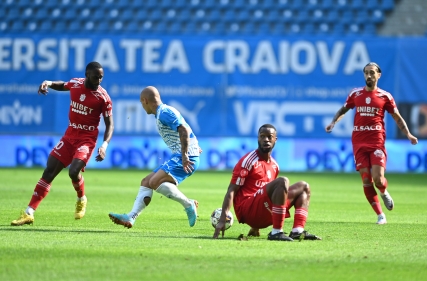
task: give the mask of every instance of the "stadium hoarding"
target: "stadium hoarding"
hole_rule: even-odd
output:
[[[199,137],[245,137],[256,136],[257,128],[264,123],[273,123],[278,129],[278,136],[288,138],[349,138],[352,131],[352,114],[348,114],[331,134],[325,134],[324,127],[343,103],[350,89],[363,85],[362,67],[371,60],[378,62],[384,68],[380,86],[392,93],[398,102],[412,101],[413,96],[406,93],[422,88],[424,81],[419,70],[419,78],[415,77],[418,69],[424,69],[427,64],[426,58],[414,58],[412,53],[405,60],[405,49],[414,52],[425,50],[427,41],[398,38],[381,39],[375,38],[346,38],[256,37],[187,37],[163,36],[159,37],[119,36],[46,36],[29,34],[20,36],[8,35],[0,38],[0,134],[34,134],[43,133],[62,134],[68,122],[66,113],[70,104],[67,93],[51,91],[47,97],[36,95],[38,86],[42,80],[64,80],[82,76],[87,62],[97,60],[104,66],[105,78],[102,84],[107,90],[114,101],[115,135],[156,136],[157,132],[151,116],[146,116],[139,103],[139,93],[146,85],[153,85],[159,88],[164,102],[174,106],[181,111]],[[388,138],[396,138],[397,131],[392,119],[387,117]],[[427,101],[427,93],[416,91],[416,101]]]
[[[352,148],[350,140],[338,139],[294,139],[284,138],[277,141],[273,155],[277,161],[282,172],[355,172]],[[88,164],[88,168],[105,169],[115,168],[120,169],[152,169],[161,164],[170,154],[169,150],[159,137],[145,137],[115,136],[109,146],[106,159],[101,162],[96,162],[93,156]],[[5,148],[0,159],[0,167],[44,167],[49,153],[59,140],[61,136],[36,136],[0,135],[0,142]],[[221,138],[203,138],[198,139],[203,150],[199,170],[231,170],[240,158],[246,153],[256,148],[256,143],[254,137],[238,138],[227,137]],[[386,145],[388,154],[387,165],[387,172],[407,173],[405,172],[422,173],[427,172],[427,141],[422,141],[416,146],[411,145],[408,140],[387,140]],[[102,139],[97,140],[101,143]]]

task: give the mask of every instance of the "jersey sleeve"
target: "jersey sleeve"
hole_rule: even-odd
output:
[[[73,78],[68,81],[64,83],[64,88],[68,89],[69,90],[74,84],[79,83],[81,84],[82,83],[82,79],[80,78]]]
[[[233,170],[231,181],[232,184],[235,184],[240,186],[244,185],[246,177],[249,175],[249,171],[245,166],[244,168],[242,164],[243,160],[243,157],[235,166]]]
[[[110,117],[114,114],[112,114],[112,110],[113,108],[111,99],[107,96],[104,103],[103,104],[102,113],[104,117]]]
[[[347,97],[347,98],[344,104],[344,107],[352,109],[355,107],[354,98],[354,94],[353,96],[354,91],[351,91]]]
[[[385,96],[387,96],[387,100],[385,104],[384,105],[384,109],[391,114],[398,112],[397,106],[393,97],[389,93]]]
[[[158,119],[165,125],[171,128],[172,130],[177,131],[178,127],[184,124],[184,119],[183,119],[181,114],[176,110],[175,110],[168,108],[161,112]]]

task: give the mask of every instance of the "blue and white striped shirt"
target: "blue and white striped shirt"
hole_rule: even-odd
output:
[[[156,113],[157,125],[159,133],[165,143],[171,150],[173,154],[177,154],[181,155],[181,144],[179,134],[177,128],[182,125],[190,129],[189,141],[188,148],[188,156],[199,156],[199,148],[198,141],[190,126],[186,122],[180,112],[173,107],[163,104],[158,106]]]

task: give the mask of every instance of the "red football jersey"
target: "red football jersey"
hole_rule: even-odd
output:
[[[247,198],[252,196],[262,187],[266,184],[277,178],[279,171],[279,167],[276,161],[270,156],[270,163],[259,157],[258,150],[254,150],[243,156],[234,167],[232,176],[231,183],[241,186],[235,195],[233,205],[237,206]]]
[[[101,113],[104,117],[108,117],[112,116],[112,102],[106,90],[99,86],[97,90],[87,89],[84,84],[85,78],[74,78],[64,84],[64,86],[70,90],[69,126],[64,135],[70,138],[90,138],[96,140],[98,135],[98,126],[99,128]]]
[[[385,111],[390,113],[398,112],[394,99],[391,94],[379,88],[370,92],[365,90],[365,88],[355,88],[350,93],[344,105],[347,108],[355,109],[354,126],[352,136],[352,140],[353,144],[367,143],[372,144],[384,145],[386,137],[384,122]]]

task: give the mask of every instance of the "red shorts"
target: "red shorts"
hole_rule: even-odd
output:
[[[387,156],[386,150],[384,146],[373,145],[367,144],[357,144],[353,146],[353,150],[356,168],[357,171],[363,168],[370,168],[374,165],[382,166],[382,167],[386,168]]]
[[[261,229],[272,225],[272,203],[268,195],[266,189],[266,185],[257,191],[254,195],[245,199],[238,206],[234,205],[235,213],[238,219],[239,223],[244,223],[248,225],[253,228]],[[286,207],[288,210],[289,203],[290,202],[286,202]]]
[[[82,160],[86,165],[89,160],[96,145],[95,141],[88,139],[78,140],[80,139],[70,139],[63,136],[61,139],[52,150],[50,154],[56,158],[66,167],[71,164],[72,160],[75,158]]]

